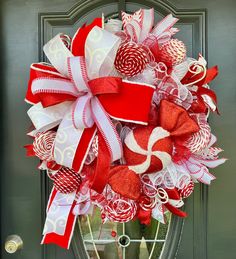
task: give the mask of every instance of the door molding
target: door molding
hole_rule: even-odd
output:
[[[207,9],[179,9],[175,6],[167,1],[143,0],[130,0],[125,2],[124,0],[117,1],[111,0],[86,0],[84,1],[80,0],[70,10],[63,12],[49,12],[39,13],[38,18],[38,57],[39,61],[47,61],[43,53],[43,45],[53,37],[53,28],[66,25],[74,25],[81,17],[95,9],[106,5],[117,4],[117,11],[125,10],[126,4],[137,4],[145,8],[153,8],[163,15],[171,13],[180,20],[179,24],[187,24],[192,26],[193,44],[193,56],[197,57],[198,53],[202,53],[207,59],[207,37],[206,39],[207,27],[206,21],[207,15]],[[193,196],[193,237],[193,258],[199,258],[203,259],[207,258],[207,211],[208,187],[201,184],[199,184],[199,188],[194,188],[196,189]],[[168,259],[172,259],[176,257],[179,249],[181,238],[183,232],[184,220],[177,217],[172,217],[172,222],[169,228],[169,235],[164,247],[162,258]],[[50,184],[46,173],[42,171],[41,178],[41,200],[42,224],[44,224],[47,203],[50,191]],[[79,228],[77,228],[72,243],[73,251],[77,258],[86,258],[87,253],[83,247],[83,245],[78,246],[78,239],[83,243]],[[51,246],[42,246],[42,258],[45,259],[54,258],[55,252],[55,248]],[[104,16],[107,18],[118,18],[118,12],[114,12]],[[79,251],[80,255],[76,252]],[[188,207],[188,204],[184,207]]]

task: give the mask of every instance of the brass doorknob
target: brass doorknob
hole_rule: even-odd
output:
[[[5,248],[6,252],[11,253],[11,254],[14,253],[19,250],[23,248],[23,242],[20,236],[16,235],[11,235],[7,237],[5,244]]]

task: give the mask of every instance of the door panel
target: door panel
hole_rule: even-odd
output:
[[[43,60],[42,45],[59,32],[64,32],[72,36],[77,27],[82,25],[85,21],[91,21],[93,17],[98,16],[103,12],[107,16],[116,16],[119,9],[132,12],[140,8],[155,7],[155,20],[159,21],[162,17],[171,12],[180,19],[178,26],[181,31],[177,36],[187,44],[189,56],[197,57],[199,52],[203,53],[209,62],[209,66],[219,63],[220,71],[220,76],[213,82],[212,87],[217,93],[219,97],[220,118],[214,115],[210,117],[213,130],[218,137],[219,145],[226,150],[225,155],[232,160],[213,172],[218,177],[209,189],[199,185],[191,199],[187,201],[185,208],[189,215],[185,221],[175,218],[172,223],[163,258],[178,258],[185,259],[212,258],[216,259],[221,258],[234,259],[236,254],[235,240],[236,223],[235,219],[236,213],[233,197],[235,193],[234,186],[236,163],[234,159],[234,129],[236,125],[236,102],[234,67],[236,55],[235,49],[236,21],[235,11],[236,2],[232,0],[227,0],[223,2],[219,0],[171,0],[170,2],[149,0],[125,1],[95,0],[91,1],[59,0],[6,0],[1,2],[2,36],[1,48],[2,52],[1,72],[3,76],[1,92],[2,145],[1,150],[2,168],[1,177],[2,205],[1,220],[2,258],[47,258],[51,259],[58,258],[70,259],[75,258],[86,258],[80,233],[77,227],[72,248],[68,251],[52,246],[40,246],[41,232],[45,214],[46,203],[50,188],[45,175],[36,169],[37,159],[30,159],[26,158],[22,147],[30,141],[24,134],[30,125],[26,113],[29,106],[23,102],[27,84],[29,67],[31,63]],[[19,234],[24,241],[24,250],[9,256],[3,249],[5,238],[11,234]]]

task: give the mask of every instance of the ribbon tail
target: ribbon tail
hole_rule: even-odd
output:
[[[26,150],[26,156],[35,156],[35,153],[33,149],[33,145],[31,144],[27,145],[24,146],[24,147]]]
[[[159,203],[153,208],[152,213],[152,217],[154,218],[163,224],[165,224],[166,223],[164,215],[164,206],[160,203]]]
[[[64,227],[64,230],[62,234],[59,234],[55,232],[51,232],[45,233],[41,242],[41,244],[48,244],[52,243],[66,249],[69,249],[70,244],[74,228],[76,221],[76,216],[72,213],[76,203],[73,198],[73,200],[70,204],[72,205],[68,204],[69,208],[69,212],[66,216],[66,223]],[[53,188],[49,199],[47,210],[49,214],[51,207],[53,211],[54,201],[57,199],[59,191],[58,193],[55,188]]]
[[[206,171],[202,173],[201,176],[198,176],[194,174],[191,174],[191,176],[200,182],[204,183],[205,184],[210,185],[211,181],[216,179],[216,177],[210,173]]]
[[[110,168],[111,158],[111,156],[107,146],[101,134],[99,132],[98,134],[98,144],[99,142],[98,151],[99,151],[98,154],[96,167],[92,181],[91,185],[91,189],[95,190],[98,193],[102,193],[108,181]]]
[[[121,141],[112,122],[104,109],[97,98],[98,97],[94,97],[91,101],[91,107],[93,118],[107,146],[111,156],[111,160],[112,162],[117,160],[121,158],[123,153]]]
[[[187,213],[173,206],[168,203],[166,203],[165,206],[170,212],[180,217],[187,217]]]
[[[141,224],[149,225],[151,223],[151,219],[152,211],[151,209],[145,210],[141,208],[138,210],[137,217],[139,220]]]

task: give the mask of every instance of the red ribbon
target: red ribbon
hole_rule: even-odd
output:
[[[91,181],[91,187],[89,187],[99,193],[102,193],[104,188],[108,182],[109,174],[111,159],[110,153],[104,140],[100,133],[98,133],[98,144],[99,142],[98,150],[98,154],[95,172],[94,171],[93,177]]]
[[[175,207],[168,202],[163,205],[172,213],[180,217],[187,217],[187,213],[183,211],[178,208]],[[166,193],[167,192],[169,199],[178,200],[180,200],[180,196],[179,193],[176,188],[172,189],[165,189]]]
[[[171,137],[184,137],[188,136],[193,133],[199,131],[199,127],[197,123],[190,117],[187,111],[183,108],[177,105],[166,100],[162,100],[160,105],[159,114],[159,120],[161,127],[170,132]]]
[[[205,77],[203,77],[204,73],[205,72],[202,72],[198,74],[197,75],[190,71],[189,70],[181,81],[182,84],[188,84],[195,83],[193,84],[198,87],[196,91],[191,90],[191,87],[190,90],[192,94],[192,95],[197,97],[197,101],[194,101],[191,107],[192,111],[196,113],[205,113],[207,110],[207,105],[206,105],[202,96],[205,95],[209,96],[213,101],[216,105],[217,104],[217,100],[216,95],[214,91],[203,86],[207,84],[208,84],[215,79],[215,78],[218,74],[218,68],[219,67],[215,66],[214,67],[207,69]],[[201,78],[203,79],[198,82],[193,83]]]

